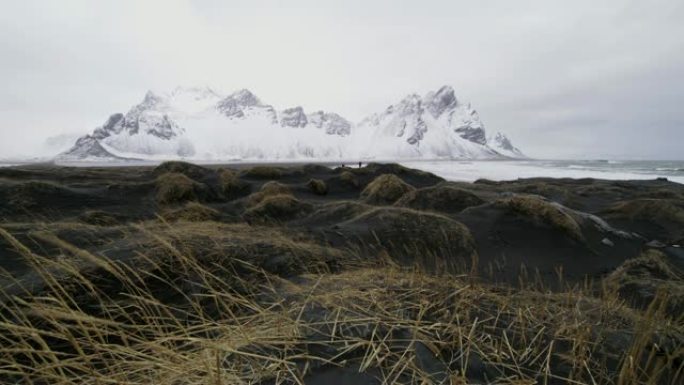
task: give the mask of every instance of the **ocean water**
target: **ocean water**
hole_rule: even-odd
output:
[[[561,178],[588,178],[622,180],[666,178],[671,181],[684,184],[684,161],[623,161],[589,160],[585,161],[571,160],[536,160],[514,161],[460,161],[419,161],[399,162],[407,167],[416,168],[431,172],[448,180],[473,182],[478,179],[488,179],[498,181],[522,178],[544,177]]]

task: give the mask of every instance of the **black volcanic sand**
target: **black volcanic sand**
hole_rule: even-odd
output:
[[[435,175],[394,164],[370,164],[361,168],[330,168],[318,165],[290,166],[261,165],[252,167],[220,166],[203,167],[181,162],[168,162],[156,167],[75,168],[44,165],[0,168],[0,282],[4,287],[2,299],[45,292],[47,283],[26,258],[27,253],[54,259],[85,253],[127,263],[142,271],[168,256],[170,248],[203,260],[224,261],[238,258],[251,266],[299,284],[311,273],[341,274],[374,265],[416,268],[429,274],[451,274],[506,288],[534,287],[557,292],[591,283],[617,285],[621,298],[636,308],[647,309],[662,284],[670,285],[673,298],[666,311],[677,320],[684,309],[681,277],[684,260],[684,186],[664,180],[612,181],[589,179],[529,179],[504,182],[481,180],[474,183],[448,182]],[[357,362],[346,366],[312,370],[307,384],[377,383],[379,377],[376,367],[360,371]],[[170,282],[150,283],[150,289],[176,304],[185,300],[168,289]],[[472,381],[483,381],[494,378],[482,362],[474,362]],[[122,289],[103,273],[102,286],[113,292]],[[193,292],[192,282],[183,282],[182,291]],[[98,270],[84,257],[84,269]],[[424,354],[425,365],[432,365],[429,354]],[[242,268],[230,265],[237,275]],[[304,315],[316,318],[315,311]]]

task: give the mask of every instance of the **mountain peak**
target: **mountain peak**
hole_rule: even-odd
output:
[[[245,116],[244,112],[245,108],[261,106],[259,107],[266,107],[272,109],[270,106],[264,106],[260,100],[250,91],[246,89],[242,89],[234,92],[225,98],[219,101],[216,107],[218,111],[229,117],[234,117],[241,118]]]
[[[444,111],[455,108],[458,104],[453,87],[446,85],[435,92],[429,92],[424,99],[426,107],[433,117],[438,118]]]
[[[252,106],[261,105],[261,100],[248,89],[241,89],[228,96],[234,99],[244,106]]]
[[[497,132],[495,135],[488,140],[488,144],[503,155],[512,157],[517,158],[525,158],[525,155],[517,148],[513,145],[508,137],[501,132]]]

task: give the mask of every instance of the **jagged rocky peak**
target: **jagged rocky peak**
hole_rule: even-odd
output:
[[[438,118],[443,113],[448,110],[451,110],[457,107],[458,101],[455,95],[454,90],[451,86],[444,86],[435,92],[429,92],[424,99],[424,103],[427,109],[432,115],[433,117]]]
[[[437,90],[430,92],[425,96],[424,101],[425,107],[435,119],[441,119],[443,115],[447,117],[447,124],[462,138],[481,145],[485,145],[487,141],[485,129],[476,110],[471,107],[470,103],[463,104],[459,102],[455,95],[453,87],[446,85]]]
[[[497,132],[495,135],[488,140],[488,144],[503,155],[512,157],[521,158],[525,157],[521,150],[514,146],[509,138],[501,132]]]
[[[218,102],[217,108],[220,112],[229,117],[236,117],[241,118],[245,116],[244,111],[246,108],[259,106],[263,106],[260,100],[250,91],[246,89],[242,89],[237,91]]]
[[[91,158],[108,159],[113,159],[117,158],[105,149],[95,137],[87,134],[86,136],[80,137],[72,147],[64,153],[60,154],[60,158],[71,160],[79,160]]]
[[[308,121],[306,114],[301,106],[296,106],[298,107],[289,108],[282,111],[280,121],[281,126],[286,127],[298,127],[302,128],[307,125]]]
[[[320,129],[324,129],[327,134],[333,135],[346,136],[351,134],[352,123],[335,113],[326,113],[323,111],[318,111],[308,115],[308,119],[309,123]]]
[[[228,97],[234,99],[239,105],[244,106],[257,106],[262,104],[259,98],[255,96],[252,92],[246,89],[242,89],[235,92]]]

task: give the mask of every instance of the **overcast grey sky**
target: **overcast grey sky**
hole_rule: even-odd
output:
[[[533,157],[548,157],[684,159],[684,0],[596,1],[429,1],[314,0],[306,1],[120,1],[18,1],[0,0],[0,118],[0,158],[38,152],[46,137],[90,131],[114,112],[125,112],[150,89],[167,90],[179,85],[208,85],[227,91],[248,87],[263,100],[280,108],[301,104],[308,110],[333,110],[355,122],[413,92],[423,93],[447,83],[454,86],[460,99],[472,101],[489,131],[504,131],[522,149]]]

